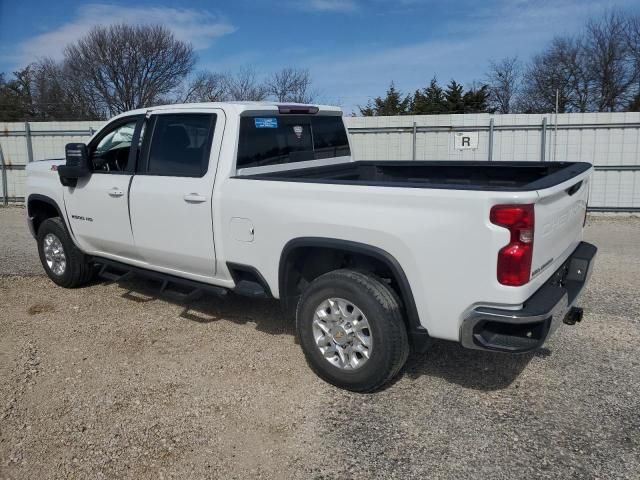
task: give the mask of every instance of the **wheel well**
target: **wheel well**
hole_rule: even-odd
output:
[[[339,269],[348,269],[362,271],[373,274],[389,285],[399,298],[410,330],[421,329],[415,304],[408,281],[401,267],[393,257],[381,249],[354,242],[325,239],[299,239],[289,242],[283,251],[280,263],[279,280],[279,296],[286,311],[293,312],[302,293],[314,279],[328,272]]]
[[[43,221],[49,218],[60,217],[60,213],[57,207],[49,201],[37,198],[35,199],[29,199],[27,209],[28,207],[28,214],[32,219],[34,232],[37,234],[39,227]]]

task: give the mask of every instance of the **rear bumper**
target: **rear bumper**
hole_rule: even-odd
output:
[[[565,262],[538,291],[531,296],[518,311],[487,307],[476,307],[462,323],[460,335],[462,345],[467,348],[515,353],[527,352],[542,346],[547,339],[575,304],[581,292],[591,275],[597,248],[589,243],[581,242]]]

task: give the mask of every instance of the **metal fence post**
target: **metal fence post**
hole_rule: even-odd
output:
[[[541,131],[541,144],[540,161],[543,162],[545,161],[546,147],[546,135],[547,119],[548,118],[544,117],[542,122]]]
[[[415,121],[413,122],[412,139],[412,160],[415,161],[416,159],[416,145],[417,129],[417,125]]]
[[[493,158],[494,133],[494,118],[490,118],[489,127],[489,131],[488,152],[488,161],[491,162]]]
[[[31,135],[30,124],[29,122],[25,122],[25,134],[26,138],[27,154],[27,163],[29,163],[33,162],[33,154],[32,139]]]
[[[0,144],[0,162],[2,170],[2,180],[3,196],[3,200],[4,206],[8,206],[8,189],[7,174],[7,170],[2,150],[2,146]]]

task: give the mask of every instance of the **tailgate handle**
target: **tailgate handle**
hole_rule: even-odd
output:
[[[579,190],[582,185],[583,181],[580,181],[566,190],[566,191],[570,197],[571,196],[574,195]]]

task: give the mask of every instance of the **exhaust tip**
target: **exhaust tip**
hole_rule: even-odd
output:
[[[563,320],[564,323],[568,325],[574,325],[582,320],[583,316],[583,309],[578,307],[571,307],[571,308]]]

